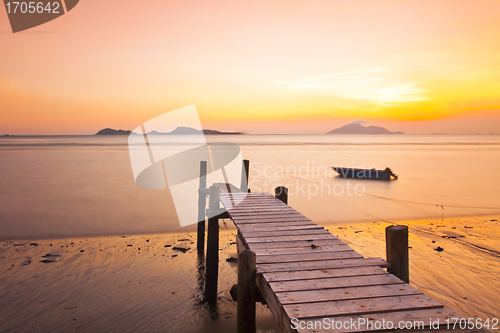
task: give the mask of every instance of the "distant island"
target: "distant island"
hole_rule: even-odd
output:
[[[122,129],[117,130],[109,128],[105,128],[96,133],[95,135],[128,135],[132,133],[131,131],[127,130],[120,130]]]
[[[238,132],[224,132],[216,130],[204,129],[201,131],[193,128],[187,127],[178,127],[174,130],[166,133],[160,132],[154,130],[146,134],[151,135],[190,135],[199,134],[202,132],[206,135],[239,135],[244,133]],[[99,131],[94,135],[128,135],[133,132],[129,130],[118,130],[107,128]]]
[[[370,126],[366,127],[358,123],[353,123],[346,125],[328,132],[325,134],[404,134],[402,131],[392,132],[382,127],[374,126]]]

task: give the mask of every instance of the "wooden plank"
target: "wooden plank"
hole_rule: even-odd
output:
[[[266,217],[268,218],[261,217],[257,218],[243,217],[235,217],[231,216],[231,218],[235,224],[239,225],[244,224],[255,224],[259,223],[263,224],[268,223],[274,223],[305,224],[307,221],[310,225],[315,223],[306,218],[302,217],[289,217],[285,218],[281,217]],[[297,223],[301,221],[303,223]]]
[[[255,249],[255,253],[258,255],[267,255],[290,254],[295,254],[318,253],[323,253],[345,251],[351,251],[352,249],[348,245],[344,244],[337,244],[339,245],[319,246],[315,248],[311,248],[311,246],[303,247],[282,248],[260,249]]]
[[[258,264],[275,263],[299,262],[308,261],[335,260],[333,259],[363,258],[363,256],[351,249],[347,251],[327,252],[319,253],[295,254],[268,255],[262,255],[258,256],[257,261]]]
[[[280,223],[303,222],[307,222],[312,225],[317,225],[317,224],[310,220],[306,218],[302,217],[292,217],[288,216],[287,218],[279,217],[261,217],[257,218],[245,217],[231,217],[231,218],[235,223],[240,224],[247,224],[268,223]]]
[[[312,224],[306,223],[308,224],[302,224],[292,225],[284,223],[280,225],[272,224],[268,224],[264,226],[259,224],[255,225],[249,224],[239,225],[238,228],[241,231],[257,232],[266,231],[289,231],[296,230],[319,229],[324,229],[324,227],[318,225]]]
[[[267,196],[265,195],[273,196],[270,193],[266,192],[255,192],[249,193],[239,192],[235,192],[237,193],[229,194],[222,194],[221,192],[221,196],[224,195],[228,196],[230,195],[247,194],[249,196]]]
[[[284,208],[292,208],[280,201],[278,202],[275,200],[262,200],[262,201],[251,203],[243,201],[240,202],[235,205],[234,204],[234,209],[246,209],[265,208],[271,208],[275,207]],[[229,202],[225,202],[232,204],[229,206],[233,207],[233,203],[228,201]]]
[[[252,212],[240,212],[233,210],[229,210],[228,213],[236,218],[241,217],[253,218],[266,217],[300,217],[305,218],[304,216],[296,211],[292,210],[280,211],[276,211],[262,212],[258,211]]]
[[[344,333],[353,332],[373,332],[386,330],[381,327],[377,329],[374,326],[373,322],[378,321],[392,322],[394,324],[394,328],[397,328],[400,322],[406,323],[407,322],[412,322],[412,325],[419,325],[423,323],[422,327],[418,327],[414,330],[421,332],[423,328],[430,326],[430,322],[434,322],[438,321],[442,325],[446,325],[446,320],[449,319],[452,323],[454,318],[462,318],[451,310],[446,308],[439,309],[410,311],[403,311],[387,312],[371,314],[364,314],[336,317],[325,317],[342,323],[349,322],[346,326],[333,329],[327,329],[323,326],[324,331]],[[298,329],[298,332],[303,333],[316,333],[321,331],[317,329]],[[370,320],[372,323],[370,328],[368,323]],[[351,321],[358,325],[350,325]],[[464,332],[462,329],[460,332]]]
[[[276,198],[273,196],[254,196],[241,194],[237,194],[232,197],[228,195],[221,195],[220,199],[223,201],[227,202],[231,202],[231,200],[236,201],[243,202],[247,204],[261,202],[275,202]]]
[[[242,235],[236,235],[236,241],[237,249],[238,253],[240,253],[247,249],[248,249],[248,247],[245,240],[244,239]]]
[[[287,205],[281,206],[276,205],[264,206],[259,207],[254,205],[249,205],[248,207],[244,207],[240,205],[238,205],[228,210],[231,212],[239,212],[244,213],[249,212],[253,213],[254,212],[270,212],[268,211],[274,212],[274,211],[278,212],[285,211],[293,211],[297,212],[294,209]]]
[[[277,249],[286,248],[303,247],[307,247],[307,246],[311,247],[311,244],[318,246],[322,246],[347,245],[343,241],[339,240],[332,240],[317,240],[313,242],[306,241],[282,242],[277,242],[269,243],[271,242],[257,243],[253,243],[249,244],[250,248],[254,251],[261,249]]]
[[[299,215],[303,216],[303,215],[296,211],[290,208],[279,209],[275,207],[267,209],[255,209],[249,210],[245,209],[233,208],[228,210],[229,213],[238,216],[246,215],[250,216],[265,215],[263,216],[272,215],[288,215],[286,214],[295,215]]]
[[[379,266],[385,268],[389,266],[387,262],[380,258],[361,258],[359,259],[351,259],[329,260],[318,261],[298,262],[291,263],[269,264],[258,264],[257,266],[258,272],[262,273],[267,272],[285,272],[316,269],[334,269],[367,266]]]
[[[312,235],[300,235],[294,236],[272,237],[265,237],[261,238],[257,237],[245,237],[248,244],[252,243],[275,242],[297,241],[302,240],[309,241],[312,243],[317,240],[335,240],[338,238],[329,233],[328,234]]]
[[[317,228],[326,229],[322,226],[318,225],[312,221],[304,219],[297,221],[280,221],[266,222],[256,221],[252,222],[248,221],[244,221],[241,224],[239,219],[234,220],[236,225],[242,229],[253,229],[260,228],[264,231],[268,231],[272,228],[275,230],[284,230],[299,229],[302,225],[304,229],[311,228]]]
[[[294,209],[289,206],[266,205],[251,205],[245,206],[238,205],[234,206],[230,206],[228,207],[224,206],[231,212],[235,212],[248,213],[258,212],[277,211],[275,212],[284,211],[294,211],[292,210]]]
[[[332,234],[324,229],[317,228],[315,229],[302,229],[292,230],[284,231],[286,230],[270,231],[252,231],[240,230],[243,235],[247,238],[255,238],[284,236],[312,235],[319,235]]]
[[[280,208],[289,208],[294,209],[288,205],[284,203],[279,200],[272,200],[264,199],[266,200],[261,200],[252,202],[248,202],[244,200],[237,203],[237,205],[233,207],[235,208],[244,209],[255,209],[255,207],[264,208],[271,208],[275,207]],[[230,200],[226,201],[225,199],[226,202],[230,202]]]
[[[247,197],[242,200],[241,199],[243,198],[234,198],[231,202],[231,199],[227,198],[222,198],[220,199],[223,204],[228,204],[233,207],[233,201],[237,206],[241,205],[245,206],[260,205],[277,205],[279,204],[274,197],[266,198],[249,198]],[[283,204],[285,203],[280,203]]]
[[[277,223],[288,224],[293,225],[291,224],[304,225],[318,225],[307,218],[299,217],[279,218],[281,217],[262,217],[255,219],[243,217],[231,217],[234,223],[238,225],[245,224],[257,224],[261,223],[262,225],[267,227],[266,223]]]
[[[443,306],[426,295],[408,295],[406,296],[401,296],[346,300],[333,301],[325,302],[292,304],[283,306],[289,317],[301,319],[310,318],[319,318],[339,316],[350,316],[359,314],[370,314],[382,312],[401,311],[412,311],[420,309],[432,309],[443,308]]]
[[[232,201],[228,199],[221,199],[221,203],[226,207],[230,209],[239,209],[237,208],[246,209],[264,208],[281,207],[291,207],[283,203],[279,203],[272,199],[267,199],[247,201],[247,200],[240,201],[239,199],[235,199]]]
[[[318,279],[285,281],[271,282],[269,283],[274,292],[297,291],[303,291],[320,289],[343,288],[347,287],[366,286],[394,284],[404,284],[404,281],[403,281],[391,274],[381,274],[377,275],[373,275],[342,277],[334,277]]]
[[[365,286],[327,289],[300,291],[296,291],[277,293],[278,300],[284,305],[303,303],[323,302],[337,300],[360,299],[365,299],[377,297],[412,295],[419,295],[423,294],[422,292],[408,284],[389,284],[387,285]]]
[[[387,271],[377,266],[364,266],[360,267],[356,267],[343,269],[334,269],[330,270],[326,269],[322,269],[302,271],[279,272],[269,273],[264,273],[263,275],[268,282],[288,281],[297,280],[307,280],[320,278],[339,277],[361,276],[368,275],[381,275],[388,274]]]
[[[291,318],[287,314],[283,307],[279,301],[276,295],[272,290],[268,283],[263,277],[257,273],[256,283],[261,293],[276,321],[283,332],[288,333],[295,333],[298,331],[291,327]]]

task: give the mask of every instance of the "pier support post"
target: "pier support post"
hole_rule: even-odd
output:
[[[403,225],[396,226],[390,226],[385,229],[386,239],[386,251],[387,261],[391,264],[391,268],[389,268],[387,272],[391,273],[405,282],[409,284],[409,270],[408,235],[408,227]]]
[[[238,254],[238,289],[237,312],[237,333],[255,333],[256,329],[256,294],[257,290],[256,281],[256,256],[253,251],[246,249]]]
[[[249,160],[243,160],[242,167],[241,185],[240,189],[244,192],[249,192],[248,184],[249,176]]]
[[[200,161],[200,169],[199,188],[198,211],[198,215],[197,238],[197,250],[198,254],[204,254],[205,230],[205,220],[206,198],[207,191],[206,187],[207,163],[206,161]]]
[[[288,204],[288,190],[286,187],[282,186],[279,186],[275,188],[275,197],[277,198],[286,204]]]
[[[219,257],[218,251],[219,247],[219,229],[218,216],[208,218],[208,225],[207,245],[206,268],[206,275],[205,296],[208,303],[211,308],[215,307],[217,300],[218,271]],[[219,207],[219,197],[220,193],[218,188],[212,185],[209,190],[209,211],[216,211]]]

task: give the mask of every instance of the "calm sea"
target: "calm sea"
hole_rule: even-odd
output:
[[[250,187],[253,192],[262,191],[272,192],[275,186],[282,185],[289,187],[289,204],[319,224],[330,224],[351,222],[390,221],[429,218],[445,218],[457,216],[500,214],[500,136],[492,135],[362,135],[237,135],[233,136],[208,136],[209,141],[224,141],[239,144],[244,158],[251,160]],[[126,137],[69,136],[65,137],[0,137],[0,239],[51,238],[104,235],[116,235],[191,231],[196,230],[194,226],[180,227],[170,194],[165,190],[145,190],[136,185],[132,174]],[[337,178],[330,166],[390,168],[400,177],[394,181],[356,180]]]

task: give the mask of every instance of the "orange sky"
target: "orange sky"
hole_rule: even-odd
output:
[[[91,134],[104,127],[131,129],[160,114],[187,105],[196,104],[204,127],[253,133],[322,133],[356,119],[364,119],[393,130],[402,130],[409,133],[500,133],[500,5],[498,0],[463,1],[459,0],[433,1],[352,1],[175,1],[153,0],[144,1],[82,0],[71,12],[51,22],[24,32],[11,34],[5,8],[0,9],[0,134]]]

